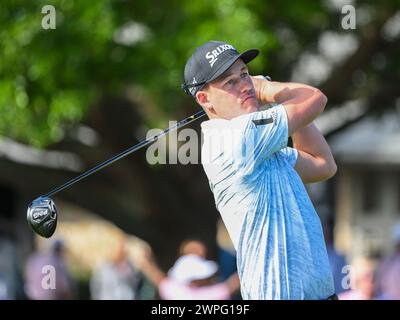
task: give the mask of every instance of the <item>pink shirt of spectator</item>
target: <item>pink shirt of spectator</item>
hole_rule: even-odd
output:
[[[160,297],[164,300],[226,300],[230,299],[230,294],[229,289],[227,285],[222,283],[213,285],[198,287],[193,286],[176,281],[169,278],[166,278],[160,283],[159,290]]]

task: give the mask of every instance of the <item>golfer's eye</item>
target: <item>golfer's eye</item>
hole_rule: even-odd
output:
[[[233,78],[231,79],[230,79],[224,83],[223,87],[227,88],[230,87],[234,86],[236,82],[237,81]]]
[[[241,74],[241,78],[245,78],[249,75],[248,72],[245,72]]]

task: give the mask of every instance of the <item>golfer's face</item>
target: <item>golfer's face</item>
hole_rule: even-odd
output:
[[[252,80],[248,72],[247,66],[243,61],[239,59],[220,77],[216,80],[209,84],[208,97],[216,113],[220,118],[231,119],[240,115],[257,111],[259,107]]]

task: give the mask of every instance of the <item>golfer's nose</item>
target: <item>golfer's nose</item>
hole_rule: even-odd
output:
[[[246,78],[241,79],[241,86],[240,88],[241,92],[246,92],[252,89],[253,85],[252,86],[252,81],[250,77],[246,77]]]

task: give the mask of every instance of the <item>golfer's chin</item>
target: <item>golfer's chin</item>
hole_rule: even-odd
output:
[[[244,113],[250,113],[255,112],[259,110],[259,104],[256,98],[249,98],[245,100],[242,106],[243,110],[246,112]]]

